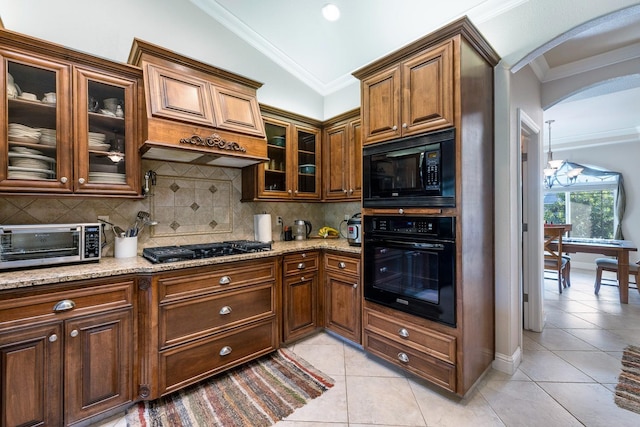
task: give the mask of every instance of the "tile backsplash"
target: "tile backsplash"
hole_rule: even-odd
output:
[[[150,194],[139,200],[113,198],[47,197],[15,196],[0,198],[0,224],[27,224],[97,222],[97,216],[108,216],[111,222],[125,229],[133,224],[139,211],[149,212],[158,225],[145,228],[139,237],[138,251],[144,247],[254,238],[253,214],[268,213],[272,215],[273,240],[280,240],[281,227],[277,224],[276,217],[282,217],[284,225],[292,225],[295,219],[309,220],[313,226],[312,234],[325,224],[339,229],[345,214],[351,215],[360,211],[360,202],[332,203],[281,202],[241,202],[241,170],[237,169],[148,160],[142,160],[142,171],[153,170],[157,175],[156,186],[150,186]],[[109,257],[113,252],[113,233],[107,232],[104,254]],[[346,225],[342,223],[342,230],[346,235]]]

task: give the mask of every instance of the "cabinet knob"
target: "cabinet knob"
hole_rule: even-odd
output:
[[[66,184],[68,182],[68,178],[64,176],[60,178],[60,182],[64,184]]]
[[[49,342],[53,342],[57,341],[58,338],[56,334],[53,334],[48,337]]]
[[[70,336],[75,338],[75,336],[76,338],[79,334],[78,330],[75,329],[70,332]]]
[[[295,190],[294,193],[297,194],[299,193],[299,190]]]
[[[408,127],[407,123],[403,123],[402,125],[403,129],[407,129]]]
[[[303,262],[301,262],[297,265],[297,269],[301,270],[305,268],[306,266],[307,265]]]
[[[400,361],[404,363],[409,363],[409,358],[407,354],[403,352],[399,352],[397,356]]]
[[[341,261],[338,264],[338,268],[343,269],[347,268],[346,267],[346,263]]]
[[[290,188],[287,192],[290,194],[292,194],[292,190]]]
[[[404,338],[408,338],[409,337],[409,333],[407,329],[406,328],[402,328],[398,330],[398,335]]]
[[[229,346],[225,346],[220,350],[219,355],[221,356],[225,356],[231,353],[232,352],[232,348]]]
[[[231,279],[230,276],[222,276],[219,280],[219,284],[224,285],[230,284],[231,283]]]
[[[306,258],[307,256],[307,254],[306,253],[302,253],[301,256],[302,258]]]
[[[400,208],[399,210],[398,208],[398,213],[400,214],[404,214],[404,209]]]
[[[79,184],[83,184],[85,183],[85,179],[83,178],[79,178],[78,180]]]
[[[355,283],[351,286],[355,289],[356,289],[358,285],[358,283]]]
[[[305,277],[303,276],[301,276],[301,282],[305,281]]]
[[[53,311],[57,313],[62,312],[68,311],[74,309],[76,305],[74,301],[69,299],[65,299],[67,300],[62,300],[56,303],[53,308]]]
[[[227,306],[224,306],[220,309],[219,314],[224,315],[230,314],[232,311],[231,307]]]
[[[396,131],[398,128],[395,124],[392,128],[393,131]]]
[[[343,193],[347,194],[348,192],[348,190],[344,189],[343,188]]]
[[[353,194],[354,190],[353,189],[349,189],[349,193],[352,194]]]

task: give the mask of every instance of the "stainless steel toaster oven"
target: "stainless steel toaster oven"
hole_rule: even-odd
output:
[[[26,225],[0,225],[0,270],[47,266],[61,264],[99,261],[101,256],[101,225],[97,223],[82,223],[80,224],[48,224]]]

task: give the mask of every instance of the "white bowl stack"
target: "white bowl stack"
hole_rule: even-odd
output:
[[[56,146],[57,144],[57,134],[55,129],[40,128],[41,133],[40,142],[40,143],[44,145],[51,146]]]
[[[97,150],[102,151],[106,151],[110,148],[110,144],[105,143],[106,135],[101,133],[93,132],[88,132],[88,141],[89,149]]]

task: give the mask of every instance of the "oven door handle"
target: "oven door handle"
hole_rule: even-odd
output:
[[[445,245],[440,243],[429,243],[409,242],[393,240],[384,240],[385,243],[389,243],[404,247],[415,249],[424,249],[441,250],[445,250]]]
[[[424,175],[425,175],[425,151],[422,151],[420,155],[419,164],[419,175],[421,187],[423,190],[426,186]]]

